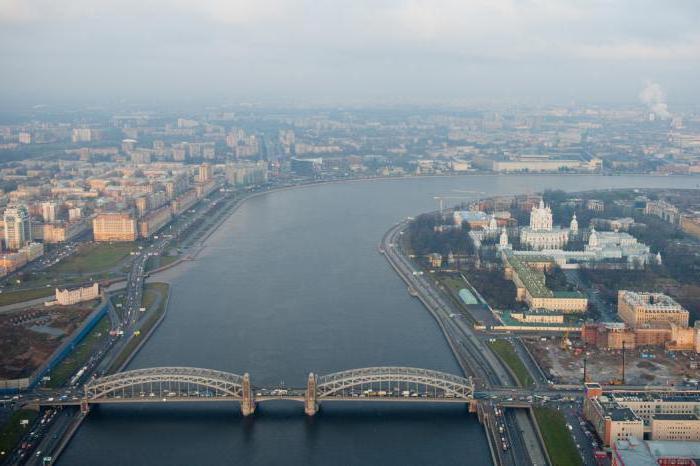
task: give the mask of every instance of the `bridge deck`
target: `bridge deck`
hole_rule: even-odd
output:
[[[125,404],[148,403],[212,403],[231,402],[240,403],[242,398],[226,396],[200,397],[148,397],[88,399],[88,404]],[[384,396],[359,396],[355,397],[349,396],[318,397],[317,402],[389,402],[412,403],[459,403],[463,404],[470,403],[470,399],[459,398]],[[271,401],[291,401],[303,403],[305,400],[304,396],[286,395],[275,396],[266,395],[254,398],[255,403],[261,403]],[[50,401],[42,400],[37,403],[41,406],[80,406],[81,400]]]

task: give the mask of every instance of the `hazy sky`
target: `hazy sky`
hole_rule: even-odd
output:
[[[0,0],[0,99],[120,99],[292,99],[451,99],[560,101],[636,101],[647,80],[657,82],[671,103],[700,102],[700,0],[328,0]]]

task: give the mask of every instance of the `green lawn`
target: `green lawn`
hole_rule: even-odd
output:
[[[549,455],[554,466],[581,466],[582,462],[573,439],[567,428],[565,419],[561,412],[553,409],[545,408],[534,408],[535,417],[544,440]]]
[[[50,272],[67,273],[75,273],[86,274],[104,271],[112,268],[116,266],[130,254],[130,252],[138,250],[138,246],[131,242],[118,243],[88,243],[81,246],[78,252],[68,257],[49,269]]]
[[[460,290],[467,287],[466,283],[460,277],[448,276],[443,276],[438,279],[447,286],[446,287],[453,291],[455,293],[459,293]]]
[[[150,314],[140,327],[140,335],[132,338],[115,359],[110,367],[109,372],[116,371],[127,359],[154,326],[158,320],[167,308],[167,299],[169,288],[168,283],[150,283],[145,286],[142,302],[142,306],[147,308],[147,313]],[[150,309],[158,299],[160,295],[160,300],[158,307],[154,312]]]
[[[68,356],[48,374],[52,379],[47,383],[47,387],[54,388],[63,386],[77,370],[85,364],[101,342],[106,338],[110,329],[110,322],[109,318],[106,314],[76,347],[70,355]]]
[[[56,292],[53,287],[48,288],[42,288],[14,291],[6,291],[0,294],[0,306],[8,305],[48,296],[52,295]]]
[[[151,271],[158,268],[163,267],[172,263],[176,261],[181,257],[178,256],[157,256],[153,257],[150,257],[147,262],[146,267],[146,271]]]
[[[515,351],[511,343],[505,340],[497,340],[489,344],[494,351],[510,368],[517,378],[520,386],[527,387],[533,385],[534,381],[520,358]]]
[[[17,411],[11,416],[6,425],[2,426],[0,430],[0,461],[13,449],[25,433],[31,428],[32,424],[39,414],[38,411],[26,409],[22,409]],[[20,420],[27,419],[30,423],[26,426],[20,426]]]

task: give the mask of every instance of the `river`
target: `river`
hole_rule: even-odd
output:
[[[484,192],[479,196],[540,191],[546,187],[573,190],[632,187],[696,187],[700,178],[668,177],[532,176],[479,176],[420,178],[327,184],[276,192],[250,199],[212,235],[197,260],[172,269],[158,278],[173,284],[168,316],[129,368],[171,365],[205,367],[238,373],[249,372],[254,385],[304,386],[308,371],[322,374],[350,368],[383,365],[403,365],[430,368],[459,374],[459,368],[435,322],[418,301],[408,295],[405,285],[376,250],[381,236],[393,224],[407,216],[437,208],[434,196],[461,196],[466,191]],[[490,464],[490,455],[481,426],[462,406],[342,405],[326,404],[315,418],[304,417],[302,405],[282,402],[260,405],[253,418],[243,418],[234,404],[211,406],[102,406],[92,412],[60,459],[60,465],[208,465],[231,464],[344,465],[397,464],[407,465]]]

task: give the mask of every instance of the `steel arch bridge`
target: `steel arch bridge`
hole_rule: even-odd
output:
[[[364,402],[370,401],[472,403],[474,388],[471,379],[433,370],[409,367],[372,367],[347,370],[320,376],[309,374],[306,388],[258,388],[254,390],[248,374],[240,375],[216,370],[188,367],[156,367],[127,371],[91,380],[83,386],[83,394],[81,398],[68,399],[68,394],[39,400],[39,404],[44,406],[69,405],[80,405],[82,413],[87,414],[90,405],[108,403],[206,402],[231,401],[239,402],[241,411],[246,416],[254,413],[258,402],[277,400],[289,400],[303,402],[307,415],[315,415],[322,401]]]
[[[338,372],[318,377],[316,383],[316,393],[318,399],[335,396],[366,387],[383,386],[390,392],[398,387],[410,392],[412,388],[417,388],[421,387],[428,398],[452,398],[470,400],[473,394],[473,385],[471,380],[450,374],[433,370],[409,367],[369,367]],[[429,396],[432,390],[433,396]]]
[[[103,400],[109,398],[131,398],[141,396],[154,395],[160,397],[165,394],[173,393],[179,397],[203,393],[218,397],[229,397],[242,400],[247,375],[241,376],[236,374],[214,370],[188,367],[157,367],[127,371],[96,379],[84,385],[85,397],[88,401]]]

